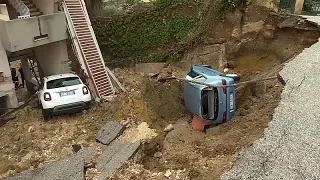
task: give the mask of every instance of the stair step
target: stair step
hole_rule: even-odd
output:
[[[30,12],[30,16],[32,16],[30,17],[39,16],[43,14],[42,12]]]
[[[97,76],[101,76],[106,73],[105,71],[103,72],[92,73],[92,75],[93,77]]]
[[[93,78],[97,78],[98,79],[106,76],[106,72],[104,72],[102,73],[93,75]]]
[[[94,77],[95,82],[107,81],[106,80],[107,76],[105,75],[106,76]]]
[[[104,65],[101,63],[101,61],[100,57],[93,57],[95,58],[91,58],[87,59],[87,62],[90,67],[97,66],[97,65],[102,66]]]
[[[98,91],[102,93],[100,94],[104,93],[107,93],[112,92],[112,89],[110,84],[107,84],[103,85],[97,85]]]
[[[94,43],[90,42],[90,44],[86,43],[80,43],[82,47],[82,49],[86,49],[84,50],[91,49],[92,50],[97,49],[97,48]]]
[[[82,36],[78,37],[80,44],[81,44],[87,41],[93,41],[93,40],[92,36],[88,37],[90,36]]]
[[[87,55],[87,58],[89,62],[94,62],[92,61],[97,60],[101,61],[100,56],[98,53],[96,54],[94,54],[90,56],[91,55]]]
[[[79,29],[77,28],[81,29],[84,29],[89,28],[88,24],[86,23],[84,24],[75,24],[77,25],[74,24],[75,29]]]
[[[109,81],[98,81],[100,82],[96,82],[96,83],[98,87],[98,89],[102,90],[107,91],[110,89],[110,85]]]
[[[91,73],[96,74],[94,73],[101,72],[105,72],[104,68],[96,69],[92,69],[90,68]]]
[[[96,84],[105,85],[110,85],[110,83],[106,80],[107,76],[106,77],[98,79],[96,77],[94,80]]]
[[[86,18],[80,17],[73,17],[71,16],[72,21],[81,22],[86,22],[87,25],[87,23]]]
[[[93,62],[93,61],[89,63],[88,62],[88,66],[89,68],[93,67],[102,66],[103,68],[103,63],[102,65],[101,61],[97,61]]]
[[[95,49],[91,48],[93,49],[87,49],[83,48],[81,49],[85,52],[83,52],[86,58],[87,57],[91,57],[98,54],[96,47]]]
[[[76,29],[76,33],[78,36],[79,37],[87,35],[91,35],[91,32],[89,31],[77,31]]]
[[[84,25],[88,26],[87,21],[83,20],[74,20],[71,22],[75,25],[73,26],[84,26]]]
[[[35,12],[40,12],[38,8],[34,7],[33,8],[29,8],[30,13]]]
[[[34,8],[35,8],[35,5],[31,3],[27,4],[25,2],[25,4],[29,9]]]
[[[94,45],[95,47],[95,44],[93,40],[92,41],[82,42],[81,41],[81,45],[87,46],[91,46]]]
[[[79,29],[88,28],[89,28],[88,24],[85,22],[73,22],[73,25],[75,29],[81,28]]]

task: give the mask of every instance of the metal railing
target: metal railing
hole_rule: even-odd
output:
[[[317,15],[315,14],[320,14],[320,2],[315,2],[311,3],[306,3],[304,4],[303,13],[306,14],[312,14]]]
[[[29,18],[30,16],[30,11],[28,7],[20,0],[8,0],[10,3],[20,15],[19,14],[18,19]]]

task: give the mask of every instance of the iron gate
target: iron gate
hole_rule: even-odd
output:
[[[294,13],[295,9],[296,0],[280,0],[280,8],[281,12],[290,13]]]
[[[304,8],[303,6],[303,11],[306,13],[316,14],[320,14],[320,0],[315,0],[313,1],[305,1]]]

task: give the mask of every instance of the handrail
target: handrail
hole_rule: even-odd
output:
[[[29,18],[30,16],[30,11],[28,7],[20,0],[8,0],[10,3],[16,10],[20,15],[19,17],[18,15],[18,19]]]

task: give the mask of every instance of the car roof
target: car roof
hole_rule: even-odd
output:
[[[51,75],[44,78],[47,80],[47,81],[59,79],[63,78],[74,77],[78,77],[76,74],[68,73],[64,74]]]

